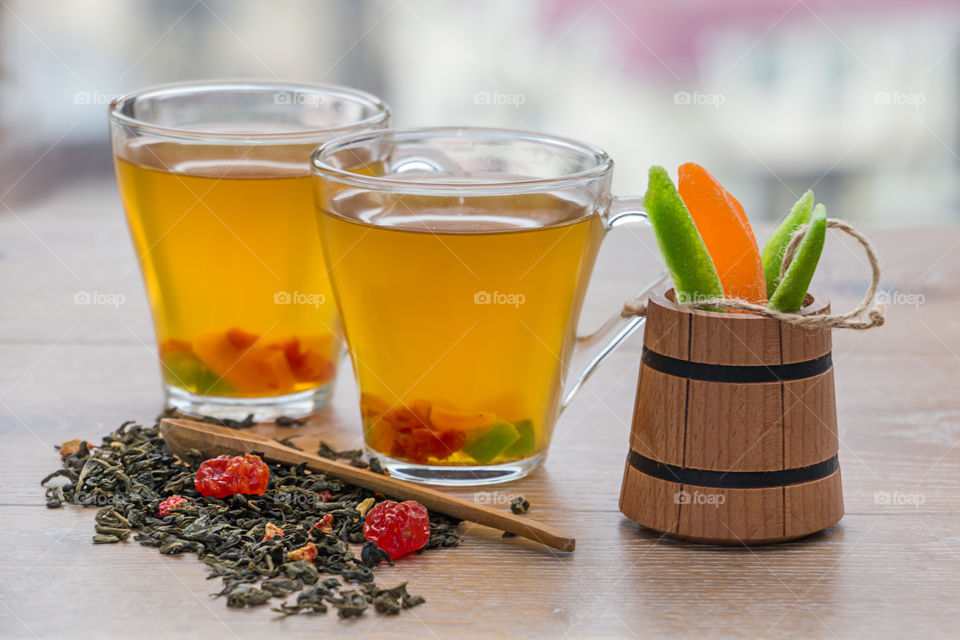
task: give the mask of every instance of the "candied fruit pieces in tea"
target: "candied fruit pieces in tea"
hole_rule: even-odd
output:
[[[414,400],[410,406],[392,405],[368,392],[361,395],[361,411],[364,418],[366,443],[374,450],[419,464],[424,464],[432,460],[443,461],[458,453],[457,463],[467,462],[466,456],[481,464],[486,464],[497,458],[514,459],[528,457],[536,451],[537,435],[532,421],[528,419],[512,422],[498,418],[493,411],[457,411],[420,399]]]
[[[363,532],[366,540],[373,542],[394,560],[425,547],[430,536],[429,515],[424,506],[415,501],[407,501],[400,503],[390,500],[384,500],[377,504],[367,513],[363,526]]]
[[[438,429],[452,429],[468,431],[490,426],[497,421],[496,413],[490,412],[478,412],[472,413],[452,411],[438,407],[434,407],[430,413],[430,420],[433,426]]]
[[[260,457],[252,454],[242,456],[224,456],[204,461],[196,472],[195,487],[202,496],[222,498],[237,494],[262,495],[266,492],[269,480],[269,468]]]
[[[396,431],[390,451],[392,457],[407,459],[420,464],[426,463],[431,458],[442,460],[449,457],[461,449],[466,443],[466,436],[463,431],[449,430],[438,433],[426,427]]]
[[[363,392],[360,399],[361,405],[361,413],[364,418],[375,417],[381,416],[387,413],[392,407],[389,403],[375,395]]]
[[[272,347],[281,350],[284,354],[293,377],[298,382],[325,382],[331,380],[334,376],[335,370],[333,350],[334,338],[332,334],[309,336],[301,338],[296,336],[280,342],[271,344]]]
[[[203,363],[198,356],[190,351],[171,351],[161,358],[162,374],[165,381],[170,384],[198,393],[208,395],[234,395],[238,392],[235,387],[221,378]]]
[[[481,464],[489,463],[495,458],[520,439],[521,435],[512,422],[500,420],[478,434],[463,446],[463,451],[469,455],[477,462]]]
[[[536,450],[536,432],[531,420],[527,419],[515,422],[514,425],[518,432],[520,437],[502,453],[504,457],[510,459],[516,459],[528,457],[534,454]]]
[[[174,495],[160,502],[158,509],[158,516],[161,518],[165,518],[170,514],[171,510],[182,507],[188,504],[189,501],[185,498],[179,495]]]
[[[267,343],[261,335],[234,327],[220,333],[210,333],[199,336],[194,343],[172,338],[161,342],[160,354],[165,382],[203,394],[230,396],[239,394],[252,395],[275,395],[293,392],[296,384],[329,382],[335,374],[334,336],[330,334],[291,337]]]
[[[233,327],[224,332],[224,337],[237,349],[246,350],[254,346],[260,340],[261,336],[239,328]]]
[[[244,394],[280,394],[293,392],[295,381],[284,353],[280,350],[258,342],[250,343],[251,334],[232,328],[223,334],[217,333],[201,335],[195,341],[194,350],[202,361],[212,370]]]

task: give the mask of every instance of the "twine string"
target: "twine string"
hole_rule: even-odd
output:
[[[827,228],[837,229],[854,238],[862,247],[867,257],[871,271],[871,280],[864,297],[855,308],[845,313],[833,314],[803,315],[799,313],[779,311],[741,299],[720,298],[692,301],[681,305],[696,308],[711,307],[715,308],[743,310],[810,329],[825,328],[850,329],[860,331],[882,326],[885,321],[884,305],[877,296],[881,274],[880,264],[872,244],[862,233],[844,221],[832,218],[827,220]],[[807,232],[808,226],[804,225],[794,233],[784,252],[784,257],[781,269],[781,279],[786,272],[800,243]],[[646,301],[639,299],[625,303],[621,312],[622,317],[646,316]]]

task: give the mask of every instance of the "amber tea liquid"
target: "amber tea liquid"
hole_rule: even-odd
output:
[[[366,446],[383,456],[422,465],[461,466],[494,465],[533,457],[545,451],[558,410],[560,392],[584,293],[604,231],[602,217],[571,202],[544,193],[510,196],[419,199],[405,194],[386,204],[370,198],[339,199],[336,212],[319,211],[321,239],[360,387]]]
[[[118,157],[116,165],[119,186],[151,304],[165,383],[197,395],[245,398],[280,396],[322,387],[333,379],[341,347],[337,316],[317,236],[312,182],[304,166],[255,160],[205,161],[201,158],[178,159],[179,149],[159,144],[138,151],[135,161]]]

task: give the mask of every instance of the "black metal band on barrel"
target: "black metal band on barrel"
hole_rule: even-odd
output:
[[[726,365],[701,363],[672,358],[643,347],[642,362],[652,369],[678,377],[711,382],[728,383],[761,383],[797,380],[812,377],[828,371],[832,366],[831,352],[815,359],[794,363],[774,365]]]
[[[648,458],[632,450],[628,455],[628,463],[639,472],[666,481],[695,486],[726,489],[750,489],[778,487],[820,480],[827,477],[839,469],[838,455],[810,466],[772,471],[722,471],[687,468],[665,463]]]

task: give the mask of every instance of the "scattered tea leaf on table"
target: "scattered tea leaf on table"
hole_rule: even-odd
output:
[[[389,615],[422,601],[401,589],[383,590],[374,583],[373,568],[386,558],[374,547],[360,547],[365,541],[362,513],[377,501],[375,493],[308,470],[302,465],[269,464],[269,480],[264,495],[235,495],[222,499],[201,496],[194,485],[195,475],[204,459],[198,452],[181,459],[170,454],[160,433],[159,420],[150,428],[127,422],[91,450],[83,443],[65,448],[60,469],[43,478],[42,485],[61,477],[67,484],[46,488],[47,505],[53,509],[67,502],[84,506],[107,506],[96,512],[94,544],[119,544],[135,533],[137,542],[167,555],[195,553],[224,584],[219,595],[233,608],[253,607],[297,593],[296,605],[288,603],[274,609],[286,614],[323,612],[332,604],[343,618],[362,614],[372,603],[377,611]],[[455,530],[456,520],[429,511],[429,537],[424,549],[455,546],[462,540]],[[252,419],[229,424],[237,429],[250,426]],[[359,589],[344,589],[348,583],[359,583]],[[205,417],[203,421],[221,424],[225,422]],[[165,517],[158,517],[165,501]],[[321,581],[321,573],[335,575]],[[291,561],[290,555],[305,558]],[[311,553],[296,553],[307,548]]]

